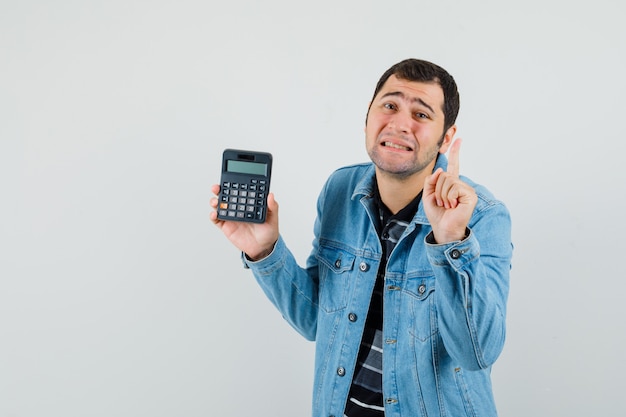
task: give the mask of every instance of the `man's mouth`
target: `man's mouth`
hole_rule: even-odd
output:
[[[411,151],[412,149],[408,147],[390,142],[383,142],[383,146],[406,151]]]

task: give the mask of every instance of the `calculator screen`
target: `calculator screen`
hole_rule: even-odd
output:
[[[251,162],[232,160],[227,160],[227,172],[258,175],[267,176],[267,164],[261,163]]]

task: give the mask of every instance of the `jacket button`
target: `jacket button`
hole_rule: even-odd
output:
[[[354,313],[349,313],[348,318],[350,322],[356,322],[357,320],[357,315]]]
[[[454,249],[451,253],[451,257],[454,259],[459,259],[461,257],[461,253],[458,249]]]
[[[345,372],[345,368],[341,367],[340,366],[337,370],[337,375],[339,375],[341,377],[345,376],[346,370]]]
[[[426,290],[426,286],[425,284],[421,284],[418,288],[418,292],[421,296]]]
[[[338,259],[334,262],[336,263],[334,264],[336,268],[340,268],[341,266],[341,261],[342,260]]]
[[[359,269],[363,272],[365,272],[369,270],[369,265],[367,263],[363,262],[361,262],[359,266]]]

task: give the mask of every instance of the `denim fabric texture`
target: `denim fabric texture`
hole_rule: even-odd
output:
[[[505,206],[486,189],[465,177],[460,177],[477,191],[478,199],[465,240],[441,244],[432,244],[431,229],[421,202],[416,214],[390,256],[384,279],[383,358],[383,389],[385,401],[385,415],[389,417],[430,417],[497,416],[490,378],[491,367],[501,353],[505,339],[506,303],[508,294],[512,252],[510,215]],[[341,417],[346,403],[370,300],[382,252],[380,241],[374,226],[377,213],[373,199],[374,166],[370,162],[338,169],[329,177],[318,199],[313,246],[305,268],[299,266],[281,236],[268,257],[257,262],[244,260],[267,296],[291,325],[302,335],[316,343],[312,417]],[[447,159],[440,154],[436,167],[447,168]]]

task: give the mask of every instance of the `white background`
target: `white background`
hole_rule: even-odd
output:
[[[513,217],[514,252],[506,348],[493,370],[496,398],[501,416],[619,416],[624,410],[625,341],[624,212],[623,130],[626,63],[623,9],[617,0],[578,1],[532,0],[513,2],[322,0],[311,2],[275,1],[0,0],[0,417],[309,416],[312,386],[313,346],[292,331],[261,293],[249,272],[241,268],[238,253],[208,220],[210,185],[219,181],[221,151],[228,147],[269,151],[275,158],[272,188],[281,207],[281,232],[299,260],[304,263],[310,247],[315,200],[325,178],[338,166],[367,160],[363,142],[364,118],[377,79],[390,65],[410,56],[442,64],[457,79],[462,97],[457,135],[464,138],[460,170],[489,188],[508,205]]]

